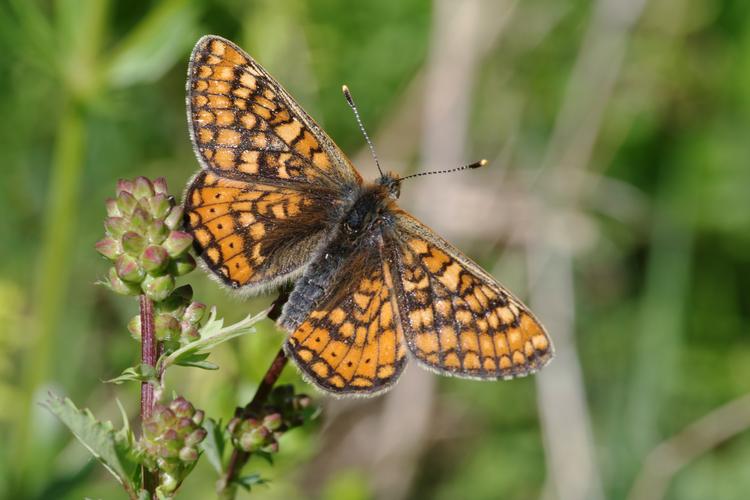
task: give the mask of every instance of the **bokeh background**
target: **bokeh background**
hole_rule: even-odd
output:
[[[116,397],[136,414],[137,387],[101,384],[135,362],[138,348],[124,327],[137,304],[93,285],[107,267],[92,248],[102,234],[103,202],[119,177],[165,176],[176,195],[198,167],[185,129],[184,84],[188,54],[200,35],[213,32],[235,40],[276,76],[371,178],[376,172],[339,86],[350,85],[385,166],[402,174],[456,166],[485,157],[491,164],[481,171],[411,180],[402,188],[402,204],[463,249],[530,304],[549,328],[558,356],[540,376],[510,382],[484,383],[439,378],[412,366],[392,393],[374,400],[320,400],[326,409],[318,424],[286,435],[275,467],[253,460],[247,471],[258,470],[272,481],[252,491],[254,498],[399,499],[745,499],[750,489],[750,305],[750,3],[744,0],[383,0],[359,2],[340,0],[153,0],[2,0],[0,10],[0,498],[125,498],[108,475],[37,402],[51,389],[117,422]],[[246,402],[284,337],[267,321],[257,332],[213,353],[218,372],[175,369],[167,383],[213,415],[229,417],[234,406]],[[270,303],[272,296],[245,301],[230,297],[198,271],[188,277],[199,298],[233,321]],[[206,462],[184,484],[183,498],[211,498],[215,477]],[[306,388],[290,366],[283,378]]]

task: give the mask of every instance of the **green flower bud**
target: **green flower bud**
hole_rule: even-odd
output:
[[[170,200],[169,197],[165,194],[157,194],[152,197],[148,199],[149,203],[150,212],[153,218],[164,219],[169,213],[171,208]]]
[[[158,314],[154,320],[155,332],[157,339],[161,341],[168,340],[175,338],[180,334],[180,325],[176,318],[169,314]]]
[[[192,416],[192,420],[195,425],[201,425],[204,419],[205,413],[203,410],[196,410]]]
[[[260,428],[242,434],[239,439],[239,445],[242,450],[248,452],[252,452],[258,450],[265,442],[268,434],[265,434],[260,430],[265,428]]]
[[[138,200],[145,198],[153,196],[155,192],[151,182],[147,177],[140,176],[135,179],[132,193]]]
[[[157,219],[151,221],[146,229],[147,236],[152,243],[157,244],[161,244],[165,241],[169,234],[170,230],[163,220]]]
[[[156,277],[150,275],[146,276],[141,285],[143,292],[152,300],[159,302],[167,298],[174,288],[175,284],[174,277],[169,275],[160,276]]]
[[[146,247],[141,256],[141,262],[144,268],[149,274],[156,275],[165,270],[169,263],[169,256],[163,247],[155,245]]]
[[[168,190],[167,183],[164,177],[159,177],[153,181],[153,187],[156,194],[161,194],[168,195]]]
[[[172,411],[172,410],[165,406],[160,404],[155,404],[153,412],[153,420],[163,427],[167,427],[173,425],[176,421],[176,415]]]
[[[199,302],[191,302],[184,312],[183,319],[192,325],[198,324],[203,318],[206,312],[207,306]]]
[[[195,411],[193,405],[184,398],[180,396],[176,398],[170,403],[169,407],[177,416],[182,417],[191,417]]]
[[[282,418],[281,414],[277,413],[272,414],[268,415],[263,419],[263,425],[267,428],[272,431],[276,431],[281,427],[282,423]]]
[[[180,340],[183,345],[185,345],[189,343],[201,339],[199,328],[188,324],[186,328],[185,322],[181,322],[181,333]]]
[[[123,216],[119,209],[116,199],[108,198],[105,202],[106,211],[108,217],[118,217]]]
[[[174,274],[178,276],[182,276],[194,270],[197,264],[194,258],[188,253],[187,253],[173,260],[171,264],[170,269]]]
[[[146,240],[138,233],[131,231],[126,231],[121,238],[122,249],[128,254],[132,256],[137,256],[141,254],[146,246]]]
[[[198,451],[194,447],[190,446],[184,446],[179,452],[179,459],[183,461],[188,463],[193,462],[197,460],[199,456]]]
[[[133,338],[139,341],[141,340],[141,319],[140,315],[134,315],[128,323],[127,327]]]
[[[202,428],[198,428],[193,431],[185,437],[184,441],[186,445],[193,446],[198,444],[204,440],[207,435],[207,431]]]
[[[174,206],[170,211],[169,215],[165,218],[165,222],[168,227],[173,230],[180,226],[183,220],[183,208],[180,206]]]
[[[120,245],[116,239],[109,237],[105,237],[97,242],[95,245],[95,249],[103,256],[110,260],[115,260],[122,250]]]
[[[279,445],[277,440],[273,439],[271,442],[262,447],[261,446],[261,451],[268,453],[277,453],[279,450]]]
[[[187,233],[180,231],[171,231],[166,240],[161,244],[163,246],[171,257],[176,258],[182,255],[189,249],[193,242],[193,237]]]
[[[127,216],[132,214],[137,205],[137,199],[131,194],[127,192],[122,192],[117,195],[116,202],[119,211],[123,216]]]
[[[137,206],[133,211],[130,218],[130,226],[133,230],[142,234],[146,234],[148,227],[147,227],[151,219],[148,213],[144,209],[139,206]]]
[[[120,217],[107,217],[104,222],[105,230],[110,236],[118,239],[128,230],[129,226],[127,222],[124,218]]]
[[[110,267],[107,280],[103,284],[113,292],[123,295],[138,295],[140,292],[140,286],[124,281],[118,276],[115,267]]]
[[[119,277],[124,281],[132,283],[137,283],[142,281],[145,275],[145,271],[143,269],[138,263],[136,259],[131,256],[126,254],[122,254],[117,259],[115,263],[115,268]]]
[[[116,191],[119,196],[122,192],[131,194],[133,190],[133,181],[126,179],[119,179],[117,183]]]

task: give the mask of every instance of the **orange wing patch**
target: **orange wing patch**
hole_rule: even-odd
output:
[[[381,267],[367,272],[350,269],[353,273],[342,272],[350,289],[337,294],[338,299],[329,300],[314,308],[288,338],[285,348],[305,375],[321,388],[335,394],[354,394],[373,395],[390,387],[397,379],[405,366],[407,349],[397,318],[388,269]],[[288,326],[282,317],[281,324]]]
[[[303,264],[309,253],[301,250],[313,248],[318,244],[325,228],[323,221],[300,217],[303,211],[317,213],[322,210],[319,200],[293,189],[270,184],[252,183],[226,179],[205,171],[197,176],[189,188],[185,199],[186,221],[187,227],[194,235],[196,245],[206,264],[226,283],[233,287],[260,284],[289,275]],[[287,246],[279,246],[280,242],[290,246],[297,245],[298,251],[290,251]]]
[[[199,41],[192,55],[188,83],[188,104],[193,142],[197,153],[205,167],[232,178],[247,179],[247,175],[290,181],[328,183],[361,183],[361,178],[344,155],[327,136],[262,67],[237,46],[222,38],[210,36]]]
[[[397,261],[400,308],[404,313],[402,324],[410,351],[424,365],[441,373],[462,377],[486,379],[511,378],[535,372],[550,360],[554,350],[543,327],[525,306],[475,264],[410,216],[401,212],[400,225],[404,232]]]

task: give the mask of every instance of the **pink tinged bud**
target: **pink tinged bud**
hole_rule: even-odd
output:
[[[116,238],[120,238],[129,228],[128,222],[124,218],[120,217],[109,217],[104,221],[105,230],[110,237]]]
[[[184,417],[191,417],[194,412],[194,406],[183,397],[176,397],[170,404],[170,408],[177,416]]]
[[[162,245],[167,251],[171,257],[176,258],[180,256],[186,252],[192,244],[193,238],[190,234],[180,231],[172,231]]]
[[[105,237],[97,242],[95,245],[95,249],[103,256],[110,260],[115,260],[121,252],[121,248],[119,243],[113,238],[109,237]]]
[[[177,430],[178,434],[183,436],[193,430],[194,426],[192,420],[187,417],[183,417],[179,419],[179,420],[175,428]]]
[[[153,186],[151,182],[148,178],[142,176],[138,176],[134,181],[133,194],[138,200],[145,198],[153,196],[155,193]]]
[[[156,422],[152,421],[147,421],[149,422],[144,423],[143,427],[144,433],[148,438],[153,438],[158,435],[160,430],[159,426]]]
[[[201,428],[196,429],[187,436],[184,441],[186,445],[193,446],[198,444],[204,440],[207,435],[207,430]]]
[[[153,181],[153,187],[156,194],[160,194],[167,195],[168,191],[167,183],[164,177],[159,177]]]
[[[172,270],[174,274],[178,276],[182,276],[194,270],[196,266],[196,262],[194,258],[188,252],[180,257],[172,261]]]
[[[242,420],[236,417],[234,417],[229,421],[227,425],[227,429],[230,434],[234,434],[238,429],[240,426],[242,422]]]
[[[121,238],[122,249],[128,254],[132,256],[139,256],[146,246],[146,240],[139,234],[133,231],[126,231]]]
[[[308,407],[311,405],[312,401],[310,397],[305,395],[299,395],[301,396],[297,396],[296,401],[299,408],[303,408],[303,409]]]
[[[174,230],[182,226],[183,218],[183,208],[180,206],[173,206],[168,215],[165,219],[165,222],[170,229]]]
[[[279,446],[278,442],[274,440],[274,441],[268,444],[262,448],[262,452],[263,451],[267,453],[277,453],[279,450]]]
[[[242,434],[239,440],[239,445],[242,450],[248,452],[252,452],[258,450],[264,443],[264,437],[259,435],[256,431],[251,431]]]
[[[179,322],[171,314],[158,314],[154,321],[155,332],[157,339],[161,341],[172,340],[179,335],[180,331],[179,326]]]
[[[109,271],[108,278],[104,284],[113,292],[123,295],[140,295],[140,288],[136,285],[124,281],[118,276],[115,268],[111,267]]]
[[[137,206],[133,211],[130,218],[130,225],[131,229],[140,233],[145,234],[147,231],[149,222],[151,221],[149,214],[141,207]]]
[[[157,422],[162,426],[167,427],[171,425],[176,421],[176,417],[172,411],[167,407],[161,404],[155,404],[153,412],[153,420]]]
[[[152,245],[147,247],[146,247],[141,256],[141,262],[147,273],[154,275],[159,274],[166,269],[170,259],[166,251],[160,246]]]
[[[134,185],[133,186],[133,181],[126,179],[118,179],[116,187],[116,191],[118,195],[124,192],[127,193],[132,193]]]
[[[180,340],[183,345],[199,340],[201,338],[199,330],[194,326],[190,326],[187,328],[183,327],[181,335]]]
[[[146,229],[147,236],[152,243],[157,244],[162,244],[167,238],[170,232],[170,230],[167,226],[162,220],[158,219],[153,219],[148,225]]]
[[[118,217],[122,215],[117,204],[116,199],[112,198],[108,198],[105,202],[106,211],[109,217]]]
[[[159,302],[167,298],[174,288],[175,284],[174,279],[171,275],[160,276],[156,277],[147,274],[141,285],[142,291],[152,300]]]
[[[133,338],[139,341],[141,340],[141,320],[140,315],[135,315],[128,323],[127,327]]]
[[[275,413],[266,416],[263,421],[263,425],[267,428],[272,431],[278,430],[282,424],[282,417],[279,413]]]
[[[117,206],[120,212],[123,216],[127,216],[131,214],[137,205],[137,201],[135,197],[131,194],[127,192],[122,192],[117,195],[116,202]]]
[[[201,425],[204,419],[205,413],[203,410],[196,410],[193,415],[192,420],[195,425]]]
[[[190,446],[186,446],[181,449],[179,453],[179,457],[181,461],[190,463],[196,461],[199,456],[198,451],[194,447]]]
[[[170,201],[169,197],[165,194],[157,194],[148,199],[150,211],[154,218],[162,219],[168,215],[170,211],[171,207]]]
[[[118,276],[124,281],[132,283],[138,283],[142,281],[145,275],[145,271],[141,268],[136,259],[131,256],[126,254],[122,254],[117,259],[115,263],[115,268]]]
[[[184,312],[183,319],[190,324],[194,325],[200,322],[203,318],[205,314],[207,307],[206,305],[198,302],[191,302]]]

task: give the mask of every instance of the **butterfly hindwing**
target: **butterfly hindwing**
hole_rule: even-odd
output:
[[[407,344],[411,353],[421,364],[442,374],[468,378],[489,379],[512,378],[533,373],[546,364],[553,355],[552,344],[544,328],[523,304],[493,278],[460,252],[406,212],[398,210],[396,214],[395,237],[398,241],[393,243],[394,278],[396,285],[402,326]]]
[[[312,263],[303,276],[299,279],[279,321],[280,325],[291,333],[284,348],[306,377],[319,387],[336,395],[373,395],[386,390],[396,382],[405,365],[407,351],[400,325],[390,273],[382,258],[379,243],[383,239],[374,233],[354,248],[335,242],[328,246],[324,258]]]

